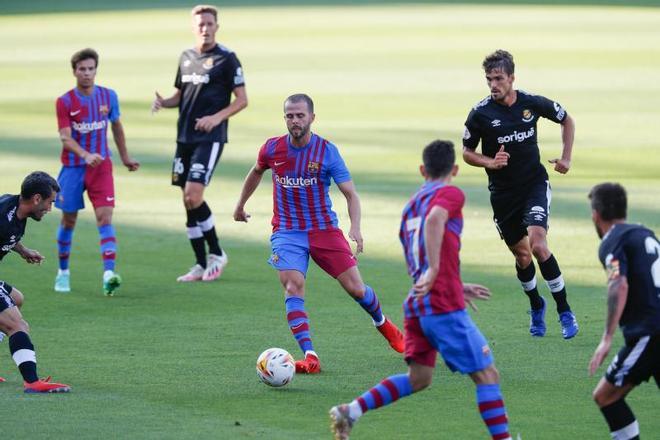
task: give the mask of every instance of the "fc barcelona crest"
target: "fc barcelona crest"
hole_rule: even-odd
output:
[[[308,168],[307,169],[308,173],[313,174],[317,174],[319,171],[320,166],[319,162],[311,162],[311,160],[308,164]]]
[[[109,112],[109,106],[104,104],[99,106],[99,113],[104,116],[107,116]]]

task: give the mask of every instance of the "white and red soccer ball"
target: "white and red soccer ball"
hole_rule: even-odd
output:
[[[261,381],[270,386],[275,387],[281,387],[291,382],[295,374],[295,362],[292,356],[286,350],[279,348],[269,348],[259,355],[256,365],[257,374]]]

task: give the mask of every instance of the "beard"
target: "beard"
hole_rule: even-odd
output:
[[[288,130],[291,137],[297,140],[304,138],[309,132],[309,126],[304,127],[303,125],[303,127],[299,127],[289,128]]]

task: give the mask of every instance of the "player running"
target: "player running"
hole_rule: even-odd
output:
[[[39,252],[25,247],[21,242],[25,230],[28,217],[39,222],[50,210],[60,188],[55,179],[43,172],[33,172],[23,180],[20,196],[7,194],[0,196],[0,261],[12,250],[20,255],[28,264],[40,264],[45,259]],[[23,303],[23,295],[19,290],[0,279],[0,331],[9,337],[9,346],[10,352],[24,380],[24,392],[29,393],[46,393],[67,392],[71,390],[68,385],[51,382],[49,378],[42,380],[38,379],[35,350],[28,333],[28,324],[23,318],[19,308]]]
[[[246,107],[248,103],[241,63],[234,52],[216,42],[216,34],[218,30],[217,9],[207,5],[194,6],[191,13],[193,29],[196,39],[196,46],[181,53],[175,83],[176,90],[172,96],[163,99],[156,91],[156,98],[152,105],[152,112],[156,112],[161,108],[179,107],[179,116],[177,126],[177,144],[172,172],[172,185],[181,187],[186,215],[187,234],[197,261],[189,271],[176,279],[180,282],[211,281],[219,278],[228,262],[227,253],[220,247],[211,210],[204,198],[204,190],[208,185],[228,139],[228,119]]]
[[[561,158],[550,160],[557,172],[564,174],[569,171],[575,128],[573,120],[559,104],[541,96],[529,94],[513,88],[515,78],[513,56],[504,50],[498,50],[485,58],[483,65],[491,95],[476,105],[468,115],[463,138],[463,157],[466,163],[478,167],[485,167],[489,181],[490,199],[493,210],[495,224],[502,238],[515,257],[517,276],[530,303],[530,335],[538,337],[544,336],[546,331],[545,319],[546,301],[538,293],[533,255],[555,301],[563,338],[569,339],[575,336],[579,329],[576,319],[567,301],[565,284],[557,260],[548,248],[547,233],[550,212],[551,192],[547,171],[541,163],[537,137],[537,122],[541,116],[561,125],[563,149]],[[475,152],[480,140],[482,154]]]
[[[405,320],[405,359],[409,366],[408,373],[390,376],[348,404],[337,405],[330,410],[331,426],[336,439],[347,440],[353,426],[365,412],[382,407],[430,386],[438,351],[451,370],[470,375],[475,384],[478,408],[493,440],[510,440],[507,415],[499,385],[499,375],[487,342],[466,311],[465,302],[472,304],[471,299],[487,299],[491,292],[484,286],[462,283],[459,268],[460,237],[463,226],[462,210],[465,200],[464,192],[449,183],[459,170],[456,164],[453,142],[437,140],[428,145],[423,152],[423,164],[419,167],[425,182],[404,208],[401,221],[400,236],[408,271],[414,283],[403,305]]]
[[[114,90],[95,85],[99,57],[95,50],[87,48],[75,53],[70,60],[77,86],[57,99],[56,106],[59,133],[63,148],[61,155],[62,168],[57,179],[61,188],[54,205],[62,211],[62,219],[57,234],[59,268],[55,281],[54,290],[62,293],[70,292],[70,281],[69,260],[74,230],[77,221],[78,211],[84,208],[83,194],[86,190],[93,207],[100,239],[100,247],[104,270],[102,282],[103,294],[112,296],[121,283],[121,277],[115,272],[116,250],[116,236],[112,221],[115,198],[112,161],[107,139],[107,127],[111,126],[113,137],[122,161],[129,171],[136,171],[141,165],[128,155],[117,95]]]
[[[296,361],[296,372],[313,374],[321,371],[320,362],[312,343],[309,321],[304,304],[305,280],[310,256],[324,271],[337,280],[344,289],[371,317],[377,329],[397,352],[403,352],[403,337],[400,331],[382,312],[378,297],[371,287],[363,283],[355,257],[341,230],[329,196],[329,186],[333,179],[346,199],[351,223],[349,238],[357,243],[356,255],[364,250],[360,226],[361,214],[360,201],[349,172],[336,146],[325,139],[311,132],[310,128],[315,118],[313,101],[305,93],[289,96],[284,103],[284,116],[289,134],[269,139],[260,149],[257,161],[246,177],[234,214],[234,220],[247,222],[249,217],[243,207],[258,186],[265,171],[272,168],[273,194],[273,233],[271,237],[272,253],[269,263],[279,271],[279,279],[285,290],[285,302],[288,324],[304,355],[304,360]]]
[[[599,258],[608,275],[607,315],[605,330],[589,365],[589,372],[592,376],[609,353],[617,324],[621,329],[626,343],[614,358],[593,392],[593,397],[607,422],[613,439],[622,440],[639,439],[639,428],[637,420],[624,399],[634,387],[653,376],[660,389],[660,243],[651,230],[639,224],[626,224],[627,199],[625,190],[620,184],[604,183],[595,186],[590,192],[592,216],[598,235],[602,240],[599,250]]]

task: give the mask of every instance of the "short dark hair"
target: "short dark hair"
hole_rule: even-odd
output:
[[[20,196],[24,200],[31,199],[35,194],[39,194],[44,198],[49,198],[52,194],[52,192],[60,192],[60,187],[55,179],[48,174],[42,171],[35,171],[26,176],[22,183]]]
[[[218,9],[213,6],[209,5],[197,5],[192,9],[191,14],[192,17],[206,13],[213,15],[216,22],[217,24],[217,14],[218,16],[217,10]]]
[[[73,54],[71,58],[71,65],[74,72],[78,63],[84,60],[89,59],[93,59],[95,62],[95,67],[98,67],[99,57],[98,53],[94,49],[90,48],[85,48]]]
[[[513,60],[513,56],[506,50],[499,49],[494,52],[486,56],[482,64],[483,68],[486,73],[496,69],[502,69],[506,74],[511,75],[515,72],[515,65]]]
[[[594,186],[589,193],[588,197],[591,201],[591,206],[600,216],[604,220],[609,221],[621,219],[625,219],[627,215],[627,196],[625,188],[621,185],[617,183],[606,182]]]
[[[422,154],[423,162],[426,172],[431,178],[438,178],[447,176],[450,172],[455,162],[455,156],[454,145],[451,141],[445,140],[435,140],[425,147]]]
[[[312,99],[307,94],[299,93],[300,94],[296,94],[289,96],[284,102],[284,106],[288,102],[294,103],[305,102],[307,105],[308,109],[310,113],[314,113],[314,104]]]

